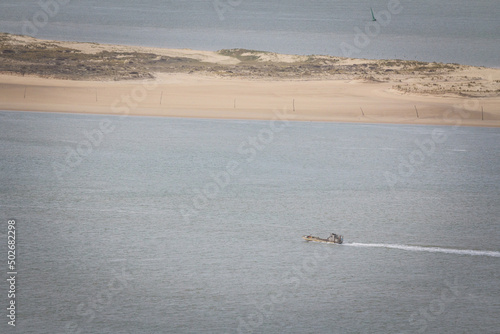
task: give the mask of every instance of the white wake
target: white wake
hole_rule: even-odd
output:
[[[500,252],[496,251],[471,250],[465,249],[455,249],[436,247],[412,246],[408,245],[392,244],[379,244],[357,243],[344,243],[343,245],[349,246],[360,247],[365,247],[388,248],[397,249],[409,251],[432,252],[439,253],[443,253],[464,255],[481,256],[500,257]]]

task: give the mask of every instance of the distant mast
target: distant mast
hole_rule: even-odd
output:
[[[376,21],[376,19],[374,15],[372,7],[371,9],[370,7],[372,16],[372,21]]]

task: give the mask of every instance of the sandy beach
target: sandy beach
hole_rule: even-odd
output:
[[[0,56],[9,56],[0,75],[0,110],[7,110],[154,116],[246,119],[269,119],[280,117],[301,121],[323,121],[377,123],[431,124],[485,126],[500,126],[500,70],[454,64],[448,65],[428,63],[406,70],[409,65],[402,61],[382,61],[336,58],[324,56],[298,56],[259,52],[220,52],[159,49],[70,42],[43,41],[21,36],[5,39]],[[63,54],[78,54],[80,59],[75,60],[76,67],[95,62],[91,59],[81,60],[81,54],[90,55],[114,51],[114,58],[137,57],[119,61],[126,66],[133,66],[130,77],[118,79],[116,69],[96,76],[71,76],[70,59],[56,57],[52,75],[49,68],[37,74],[35,69],[26,72],[26,59],[19,60],[15,55],[23,53],[14,48],[44,44],[44,52],[51,47],[56,48]],[[140,53],[156,56],[156,60],[138,64],[137,58]],[[169,66],[157,67],[162,58]]]

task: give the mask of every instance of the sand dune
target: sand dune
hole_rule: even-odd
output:
[[[17,110],[133,115],[244,119],[273,119],[277,113],[286,113],[288,118],[295,120],[312,121],[374,122],[395,123],[500,126],[500,98],[470,99],[454,97],[419,96],[398,94],[392,91],[390,83],[369,83],[360,81],[324,80],[298,81],[261,81],[240,79],[214,78],[199,75],[173,74],[159,76],[156,80],[115,82],[71,81],[28,77],[0,76],[0,110]]]
[[[303,121],[367,122],[488,126],[500,126],[500,70],[457,65],[412,63],[400,61],[388,61],[343,59],[326,56],[290,56],[244,50],[228,50],[221,52],[158,49],[69,42],[48,42],[20,36],[10,39],[4,35],[3,51],[11,65],[4,65],[4,74],[0,74],[0,110],[7,110],[185,117],[248,119],[270,119],[280,117]],[[65,80],[47,77],[53,70],[55,78],[65,71],[71,74],[71,66],[78,68],[96,62],[91,58],[82,60],[82,55],[74,64],[62,57],[50,68],[44,68],[44,74],[20,73],[16,70],[26,63],[26,52],[41,45],[50,51],[67,54],[85,52],[89,57],[105,50],[117,50],[125,54],[113,53],[115,58],[133,55],[138,52],[148,52],[148,61],[136,68],[148,78],[132,80],[119,80],[104,73],[99,77],[86,77],[81,80]],[[168,71],[155,63],[155,56],[177,57],[175,65],[168,63]],[[5,71],[6,66],[11,66],[12,71]],[[306,72],[317,71],[307,76]]]

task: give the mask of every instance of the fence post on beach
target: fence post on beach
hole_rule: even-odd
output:
[[[26,97],[26,93],[27,87],[25,87],[24,90],[24,100]]]
[[[482,105],[481,108],[481,120],[484,120],[484,110]]]
[[[163,91],[161,91],[160,102],[160,106],[162,103]]]
[[[360,107],[361,112],[363,117],[365,117],[365,115],[363,109]]]
[[[295,104],[294,101],[295,101],[293,98],[293,110],[295,113]]]
[[[95,101],[97,102],[98,101],[97,92],[97,87],[95,90]]]
[[[418,110],[417,109],[416,105],[414,105],[414,106],[416,113],[417,118],[419,118]]]

